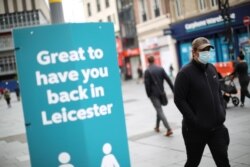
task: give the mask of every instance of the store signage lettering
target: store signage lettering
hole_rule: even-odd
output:
[[[223,25],[223,19],[221,15],[218,15],[218,16],[205,19],[206,20],[194,21],[195,22],[185,24],[185,29],[187,32],[191,32],[204,29],[207,28],[221,25],[222,23]],[[231,13],[230,16],[232,20],[232,22],[235,21],[236,17],[236,14],[235,13]]]
[[[108,67],[104,66],[104,67],[75,70],[56,72],[51,71],[48,73],[43,73],[39,70],[35,71],[36,81],[37,86],[46,86],[51,85],[62,84],[68,82],[79,82],[83,84],[87,84],[90,79],[108,78],[109,74]],[[49,119],[46,110],[41,111],[41,117],[43,125],[47,125],[64,123],[68,122],[96,118],[94,117],[104,116],[108,115],[112,113],[112,109],[113,103],[99,105],[95,104],[93,106],[85,108],[78,108],[74,110],[67,111],[66,107],[62,107],[61,111],[54,111]],[[91,46],[85,51],[81,46],[76,50],[55,52],[51,53],[47,50],[43,50],[37,53],[37,63],[42,66],[53,66],[59,63],[69,63],[77,61],[84,61],[87,59],[94,61],[97,60],[102,59],[104,55],[103,50],[98,48],[94,50]],[[47,97],[47,101],[49,105],[55,105],[61,103],[68,103],[72,101],[81,101],[86,100],[92,98],[105,97],[105,92],[103,86],[95,86],[92,82],[88,85],[84,86],[80,85],[73,89],[69,91],[63,90],[59,92],[54,91],[48,88],[46,92]]]

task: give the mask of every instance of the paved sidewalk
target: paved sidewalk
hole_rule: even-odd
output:
[[[182,117],[173,102],[172,94],[168,88],[169,105],[163,108],[170,124],[174,130],[174,135],[171,137],[164,137],[165,129],[161,125],[161,133],[156,133],[152,130],[155,124],[155,111],[150,101],[146,96],[143,84],[136,84],[136,81],[127,81],[129,82],[124,82],[122,87],[128,137],[131,162],[131,167],[179,167],[184,166],[186,157],[184,144],[181,133],[181,121]],[[18,102],[14,94],[12,94],[12,107],[8,108],[4,100],[0,98],[0,167],[30,167],[28,148],[26,140],[23,116],[21,102]],[[229,156],[232,167],[250,167],[250,100],[246,98],[246,103],[244,108],[234,107],[231,102],[228,104],[226,126],[228,127],[231,139],[229,150]],[[208,149],[206,147],[200,166],[203,167],[215,167],[215,164]]]

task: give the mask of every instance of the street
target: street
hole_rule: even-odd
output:
[[[160,128],[161,132],[159,133],[154,132],[156,113],[149,99],[147,98],[143,83],[137,84],[135,80],[123,81],[122,86],[124,106],[128,138],[131,163],[131,167],[181,167],[185,165],[186,157],[184,142],[181,133],[181,123],[182,117],[175,105],[173,101],[173,95],[168,86],[166,85],[167,92],[169,100],[169,104],[163,108],[174,134],[170,137],[165,137],[164,135],[166,131],[162,124]],[[8,108],[6,103],[3,98],[0,101],[0,167],[30,167],[28,148],[25,133],[24,120],[21,103],[21,102],[17,100],[14,93],[12,93],[12,107]],[[250,99],[246,98],[245,107],[234,107],[231,101],[228,104],[227,115],[227,119],[225,123],[229,130],[230,136],[229,154],[230,162],[232,167],[250,167]],[[209,150],[208,147],[206,147],[200,165],[202,167],[216,167]]]

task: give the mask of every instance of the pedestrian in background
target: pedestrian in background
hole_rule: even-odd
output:
[[[148,67],[144,74],[144,82],[147,95],[150,99],[156,111],[156,123],[155,130],[156,132],[160,132],[160,121],[162,121],[164,125],[167,130],[165,136],[169,136],[173,134],[173,132],[167,120],[163,111],[162,106],[160,100],[160,95],[164,90],[164,80],[166,80],[169,85],[169,86],[173,92],[173,85],[170,79],[163,68],[158,66],[154,64],[154,58],[153,56],[149,56],[148,59],[149,66]]]
[[[138,78],[137,81],[138,84],[142,82],[143,82],[143,72],[142,67],[140,62],[137,69]]]
[[[170,77],[173,77],[173,73],[174,69],[172,65],[172,63],[169,67],[169,73]]]
[[[1,88],[0,86],[0,99],[1,99],[4,93],[4,88]]]
[[[228,156],[229,134],[227,129],[224,124],[226,112],[224,106],[223,99],[220,88],[217,71],[213,65],[209,63],[210,49],[214,48],[210,43],[208,39],[203,37],[200,37],[193,40],[192,45],[192,58],[191,62],[182,68],[177,75],[174,87],[174,101],[177,107],[183,116],[182,127],[182,133],[186,147],[187,159],[185,167],[196,167],[199,165],[205,146],[208,145],[215,162],[218,167],[230,167]]]
[[[244,107],[245,97],[245,96],[249,98],[250,98],[250,94],[248,90],[249,81],[248,70],[248,65],[244,59],[245,57],[242,51],[241,51],[237,58],[238,62],[235,66],[234,72],[230,75],[232,79],[237,76],[238,76],[239,81],[240,85],[241,101],[241,107]]]
[[[15,89],[16,96],[18,101],[20,101],[20,90],[19,85],[18,83]]]
[[[11,102],[10,92],[6,87],[4,90],[4,99],[5,99],[7,104],[9,108],[11,107],[11,103],[10,100]]]

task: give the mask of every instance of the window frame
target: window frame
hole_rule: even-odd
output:
[[[110,6],[109,0],[105,0],[105,4],[106,8],[109,8]]]
[[[212,8],[217,8],[218,6],[218,0],[210,0],[210,4]],[[214,5],[213,6],[213,4],[214,4]]]
[[[152,1],[154,2],[153,9],[154,16],[155,18],[160,16],[161,14],[160,6],[160,2],[161,1],[157,0]]]
[[[100,0],[96,0],[97,13],[98,12],[102,11],[101,10],[101,5]]]
[[[140,0],[140,17],[142,22],[146,22],[148,20],[147,17],[147,12],[145,2],[145,0]]]
[[[91,3],[88,2],[87,5],[87,10],[89,18],[91,15],[92,17],[91,7]]]
[[[181,3],[182,4],[181,0],[175,0],[175,4],[174,5],[175,9],[175,13],[177,17],[181,17],[183,14],[182,7]]]
[[[207,7],[206,0],[198,0],[198,5],[199,11],[203,11],[207,9]]]

